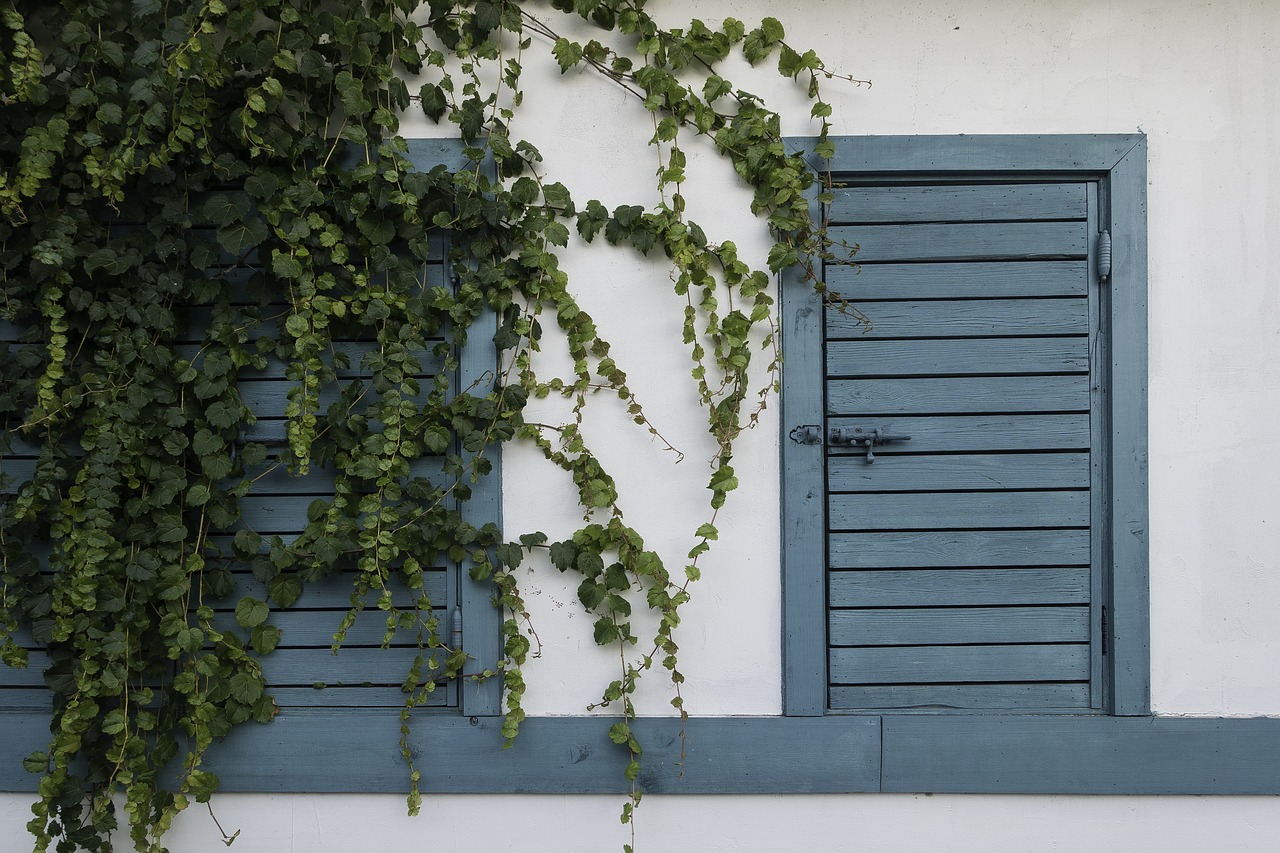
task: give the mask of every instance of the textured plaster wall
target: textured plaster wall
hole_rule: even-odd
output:
[[[1280,410],[1280,226],[1280,4],[1269,0],[1077,0],[1032,4],[1016,0],[856,0],[668,2],[650,3],[669,20],[780,17],[794,45],[814,47],[835,69],[874,80],[873,88],[829,84],[839,134],[1145,132],[1149,140],[1152,704],[1161,714],[1280,715],[1280,442],[1275,427]],[[640,809],[642,850],[771,851],[819,848],[846,850],[1273,850],[1280,833],[1280,803],[1275,798],[861,797],[652,797]],[[687,453],[681,464],[607,405],[590,421],[590,435],[619,473],[629,520],[677,567],[702,519],[707,453],[700,420],[686,413],[692,397],[684,355],[673,350],[681,310],[663,270],[609,249],[594,249],[569,261],[570,274],[665,438]],[[394,796],[224,796],[217,801],[223,825],[244,830],[233,849],[243,853],[374,850],[618,850],[624,838],[615,797],[435,797],[413,821]],[[724,535],[707,562],[681,634],[688,706],[694,714],[769,714],[779,712],[777,424],[771,407],[757,432],[741,441],[736,462],[744,486],[717,521]],[[644,144],[651,126],[622,93],[586,76],[564,83],[529,54],[526,102],[540,120],[517,129],[541,148],[550,174],[607,204],[650,201],[654,157]],[[574,585],[540,571],[524,580],[545,654],[528,668],[528,709],[539,714],[579,714],[613,675],[617,658],[593,649],[589,622],[573,612]],[[574,521],[568,482],[519,448],[504,459],[507,530],[568,530]],[[761,229],[738,213],[746,196],[714,158],[694,150],[694,160],[720,176],[688,188],[693,214],[715,238],[763,247]],[[224,850],[207,815],[193,812],[171,836],[173,853]],[[21,849],[27,798],[0,794],[0,850]],[[743,68],[727,75],[781,105],[791,101],[788,82]],[[657,678],[641,699],[645,713],[663,713],[670,695]],[[432,124],[410,121],[407,135],[438,135]],[[811,133],[800,112],[785,128],[792,135]],[[534,411],[549,420],[561,413],[547,405]]]

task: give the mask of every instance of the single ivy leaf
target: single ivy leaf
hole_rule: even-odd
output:
[[[301,580],[295,574],[280,574],[271,580],[268,585],[269,596],[281,607],[288,607],[294,604],[301,595],[303,589]]]
[[[500,563],[510,569],[516,568],[521,564],[523,557],[523,551],[521,547],[514,543],[504,543],[495,547],[494,552],[495,559]]]
[[[474,25],[482,36],[498,28],[501,22],[499,5],[491,0],[480,0],[475,7],[473,17]]]
[[[214,225],[220,227],[230,226],[234,223],[247,217],[252,209],[249,199],[239,194],[234,195],[223,193],[219,193],[212,196],[201,208],[201,214]]]
[[[216,401],[206,411],[206,416],[211,424],[220,429],[229,427],[238,421],[239,413],[236,408],[225,401]]]
[[[255,652],[261,655],[268,654],[276,648],[282,637],[282,629],[272,625],[261,625],[252,629],[250,633],[250,643]]]
[[[631,584],[623,565],[619,563],[614,563],[609,566],[605,573],[604,582],[607,589],[613,591],[619,591],[629,589]]]
[[[598,645],[607,645],[618,640],[619,634],[617,625],[608,617],[603,617],[596,621],[593,632],[595,641]]]
[[[447,102],[444,91],[436,84],[426,84],[421,87],[419,94],[421,106],[425,115],[434,122],[438,122],[442,118],[447,107]]]
[[[285,322],[285,332],[295,339],[301,338],[310,332],[310,324],[306,318],[297,314],[290,314]]]
[[[605,601],[608,589],[603,585],[589,578],[582,581],[577,592],[579,599],[588,610],[593,610]]]
[[[235,609],[235,616],[238,624],[247,629],[252,629],[264,623],[270,614],[269,606],[264,602],[247,596],[238,602]]]
[[[361,216],[357,221],[357,226],[361,233],[372,243],[376,245],[384,245],[390,243],[395,236],[396,230],[393,222],[383,217],[374,215]]]
[[[272,270],[278,277],[289,279],[297,279],[303,276],[303,266],[297,259],[278,250],[272,250]]]
[[[266,239],[269,232],[266,224],[257,218],[220,228],[216,231],[219,244],[228,252],[239,257],[243,256]]]
[[[188,775],[186,782],[188,789],[198,802],[204,803],[208,801],[216,790],[219,783],[218,777],[211,772],[195,770]]]
[[[263,690],[262,682],[246,673],[237,673],[230,678],[229,685],[232,697],[238,701],[247,705],[251,704],[261,697]]]
[[[576,65],[582,60],[583,52],[583,46],[562,37],[557,39],[552,49],[553,55],[563,74]]]
[[[238,557],[246,559],[257,555],[262,545],[262,537],[254,531],[246,529],[237,531],[232,544]]]

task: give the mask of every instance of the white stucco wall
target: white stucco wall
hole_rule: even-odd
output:
[[[785,4],[761,0],[651,3],[673,25],[694,16],[714,21],[728,12],[750,24],[771,13],[784,20],[791,44],[814,47],[833,69],[874,80],[872,89],[829,83],[838,134],[1146,132],[1149,144],[1152,695],[1158,714],[1280,716],[1280,436],[1280,128],[1280,3],[1273,0],[1058,0],[810,0]],[[1280,801],[1275,798],[858,796],[650,797],[639,810],[641,851],[922,850],[1274,850],[1280,831]],[[662,271],[623,252],[595,248],[566,262],[579,296],[596,318],[658,428],[688,456],[681,464],[607,408],[589,424],[627,495],[627,516],[677,567],[702,519],[707,449],[700,420],[685,413],[691,396],[684,356],[649,342],[678,340],[679,306]],[[396,796],[227,796],[217,800],[222,825],[243,830],[233,849],[245,853],[330,850],[585,851],[620,849],[619,797],[435,797],[411,820]],[[741,441],[736,462],[743,484],[719,519],[722,539],[705,563],[681,632],[686,704],[693,714],[774,714],[780,711],[777,426],[770,410],[757,432]],[[655,160],[644,144],[649,120],[622,93],[586,76],[562,86],[557,69],[526,55],[528,112],[559,119],[516,128],[543,150],[549,174],[608,205],[648,201]],[[613,675],[617,658],[594,649],[588,620],[572,616],[575,584],[540,570],[524,581],[545,653],[527,669],[531,714],[579,714]],[[567,481],[527,452],[515,448],[504,457],[504,511],[509,532],[570,530],[575,518]],[[691,212],[714,238],[764,246],[763,232],[724,200],[745,195],[727,174]],[[173,853],[224,850],[206,813],[193,811],[170,836]],[[22,849],[27,798],[0,794],[0,849]],[[779,104],[789,101],[789,82],[744,68],[732,78]],[[641,700],[645,713],[664,713],[669,695],[656,676]],[[438,135],[428,122],[409,122],[405,135]],[[785,126],[790,134],[810,134],[804,112]]]

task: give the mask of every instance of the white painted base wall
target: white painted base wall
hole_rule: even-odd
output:
[[[779,796],[699,796],[646,798],[638,814],[637,853],[977,853],[1149,853],[1274,853],[1280,833],[1280,811],[1274,798],[941,796],[913,795]],[[168,839],[171,853],[487,853],[618,853],[630,837],[617,820],[619,799],[606,796],[440,796],[431,799],[417,818],[406,818],[400,798],[376,796],[265,796],[223,795],[217,798],[217,818],[228,832],[242,832],[230,848],[224,845],[206,811],[194,812]],[[14,829],[0,838],[0,850],[24,850],[19,830],[28,813],[16,803],[0,802],[0,825]]]
[[[815,48],[833,69],[874,80],[872,89],[829,83],[839,134],[1145,132],[1149,138],[1152,705],[1160,714],[1280,716],[1280,201],[1280,3],[1273,0],[1056,0],[811,0],[782,4],[758,0],[650,3],[671,24],[732,14],[751,25],[767,14],[782,18],[792,45]],[[1280,836],[1280,798],[937,796],[647,797],[639,813],[641,851],[1177,851],[1274,851]],[[418,819],[408,819],[399,796],[222,796],[217,798],[218,817],[229,831],[242,830],[233,851],[583,851],[618,850],[628,836],[617,820],[621,797],[443,796],[431,798]],[[663,271],[619,251],[594,248],[565,264],[658,426],[689,456],[681,465],[609,411],[589,424],[630,498],[627,517],[677,566],[700,519],[707,451],[700,421],[684,413],[690,394],[683,355],[649,348],[654,337],[677,342],[679,309]],[[780,708],[777,423],[771,416],[740,447],[737,463],[744,484],[718,522],[723,538],[706,564],[681,633],[687,705],[694,714],[776,714]],[[556,68],[526,55],[528,110],[554,119],[516,128],[542,149],[550,173],[583,198],[598,196],[608,205],[651,201],[647,119],[624,95],[589,77],[560,82]],[[616,658],[594,649],[586,619],[568,617],[576,585],[541,571],[525,580],[545,654],[528,668],[528,709],[538,714],[579,714],[613,676]],[[568,530],[574,519],[567,481],[518,448],[503,460],[508,533]],[[763,230],[731,209],[708,206],[691,186],[692,213],[714,238],[764,247]],[[225,850],[207,814],[194,808],[169,837],[173,853]],[[28,796],[0,795],[0,850],[24,850]],[[789,81],[743,67],[725,75],[778,104],[791,102]],[[725,180],[700,184],[717,206],[746,195],[724,170]],[[669,696],[656,677],[641,701],[645,713],[664,713]],[[406,136],[442,133],[426,121],[409,121]],[[811,134],[803,112],[787,123],[788,134]],[[695,164],[717,168],[712,157],[694,150]]]

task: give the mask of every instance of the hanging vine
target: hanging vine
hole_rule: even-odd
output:
[[[340,573],[351,582],[351,609],[335,628],[335,649],[366,606],[386,613],[386,635],[416,635],[418,653],[405,682],[404,726],[438,683],[460,676],[466,657],[435,619],[423,572],[442,561],[469,559],[475,579],[491,581],[503,612],[504,656],[486,675],[504,680],[505,736],[517,737],[530,639],[515,570],[534,548],[579,579],[578,600],[595,621],[595,642],[618,649],[620,670],[599,701],[621,711],[609,734],[630,755],[625,823],[639,803],[640,744],[631,730],[637,681],[657,662],[675,687],[672,705],[684,717],[675,628],[728,493],[735,489],[734,440],[757,421],[775,386],[779,359],[769,274],[821,254],[821,231],[809,222],[815,174],[782,144],[779,115],[718,72],[734,53],[799,81],[813,104],[819,157],[832,154],[821,82],[834,76],[814,54],[791,48],[778,21],[662,28],[639,0],[406,0],[369,4],[360,0],[94,0],[65,4],[0,3],[0,321],[10,344],[0,349],[0,405],[9,456],[31,459],[0,496],[0,636],[6,666],[24,667],[31,643],[46,652],[54,705],[49,748],[25,763],[42,777],[30,827],[37,849],[109,851],[118,791],[136,849],[156,852],[175,815],[217,789],[203,756],[235,726],[276,716],[261,667],[283,636],[272,615],[296,602],[308,584]],[[673,572],[625,520],[617,487],[583,434],[583,414],[600,391],[619,399],[640,429],[659,435],[559,264],[572,233],[666,259],[683,314],[683,344],[713,442],[707,515],[681,568]],[[581,203],[542,170],[540,153],[520,136],[522,65],[529,56],[600,75],[652,114],[658,202],[653,206]],[[506,543],[496,528],[468,525],[456,506],[490,467],[484,448],[525,440],[573,478],[585,522],[561,542],[534,531]],[[751,207],[778,237],[762,270],[686,216],[684,189],[689,144],[710,144],[755,191]],[[332,496],[311,504],[305,531],[292,542],[253,531],[244,504],[264,477],[315,470],[328,476]],[[399,132],[399,116],[417,108],[461,137],[471,168],[415,171]],[[491,383],[455,390],[447,380],[477,318],[496,311],[502,366]],[[289,384],[279,443],[267,440],[238,379],[277,374]],[[545,318],[553,317],[573,366],[569,376],[543,376],[538,357]],[[454,288],[424,279],[436,231],[449,233]],[[564,398],[565,423],[532,423],[521,416],[529,398]],[[264,592],[245,596],[227,567],[250,565]],[[651,637],[632,627],[632,604],[641,599],[657,619]],[[216,618],[212,602],[236,595],[235,625]],[[417,593],[407,608],[389,592],[398,581]],[[426,458],[443,458],[442,476],[419,477]],[[338,341],[368,341],[355,365]],[[182,767],[177,785],[165,785],[160,771],[173,761]],[[417,810],[419,769],[410,767],[410,810]],[[600,38],[574,40],[586,22]]]

